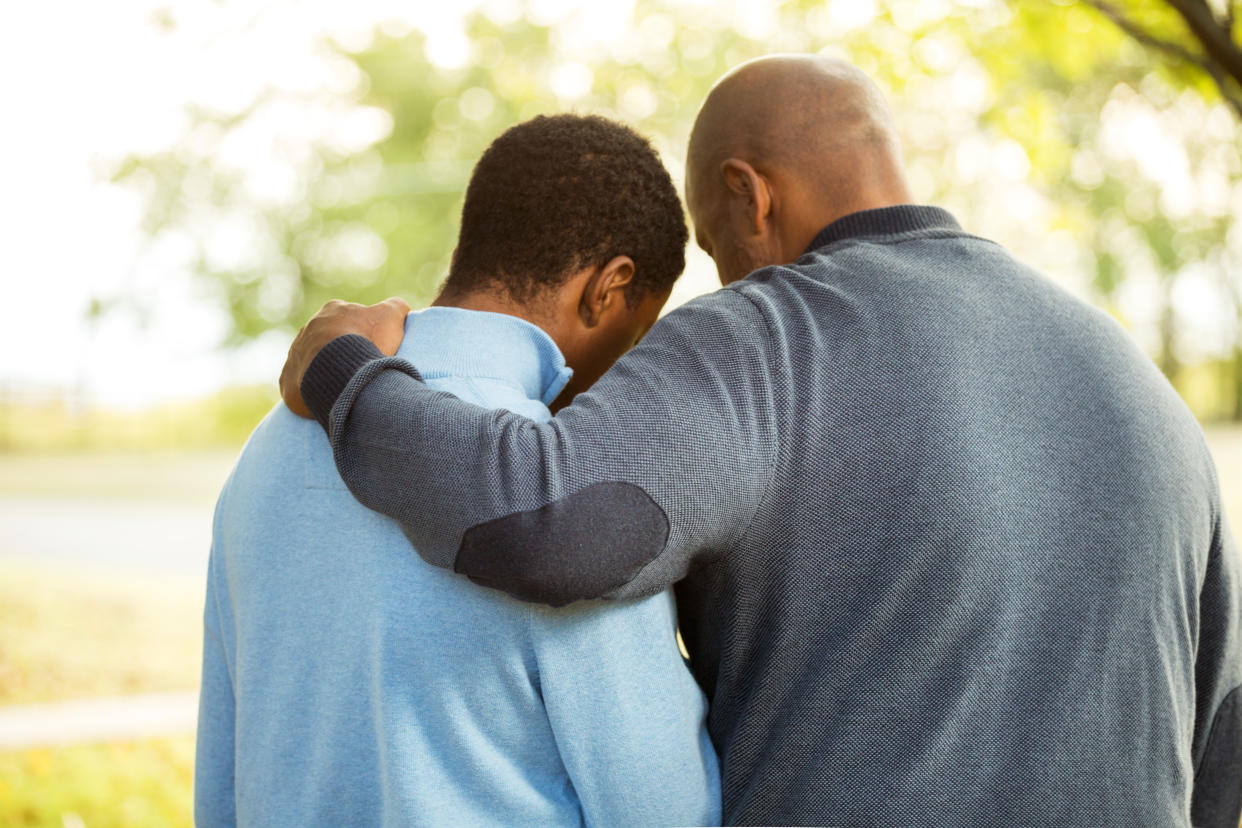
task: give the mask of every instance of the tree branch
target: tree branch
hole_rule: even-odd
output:
[[[1211,26],[1221,26],[1203,0],[1165,0],[1183,16],[1195,37],[1208,51],[1208,55],[1199,55],[1178,43],[1158,37],[1129,18],[1116,6],[1107,0],[1085,0],[1107,17],[1123,31],[1140,43],[1186,63],[1199,67],[1213,79],[1224,101],[1234,110],[1238,117],[1242,120],[1242,74],[1236,75],[1229,71],[1229,67],[1216,61],[1214,54],[1181,8],[1194,8],[1189,12],[1199,19],[1205,14]],[[1226,48],[1233,50],[1242,61],[1242,51],[1225,31]]]
[[[1124,15],[1119,8],[1105,0],[1087,0],[1088,4],[1097,9],[1126,33],[1142,44],[1156,49],[1180,60],[1205,68],[1203,59],[1178,43],[1158,38]]]
[[[1242,119],[1242,95],[1231,90],[1228,79],[1211,63],[1206,63],[1202,66],[1214,80],[1224,101],[1234,109],[1240,119]]]
[[[1216,18],[1211,9],[1203,0],[1166,0],[1184,19],[1192,33],[1203,46],[1209,58],[1216,63],[1242,87],[1242,47],[1233,41],[1230,27]]]

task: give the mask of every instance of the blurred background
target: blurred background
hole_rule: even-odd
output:
[[[276,400],[275,380],[292,332],[329,297],[371,302],[396,294],[425,305],[446,272],[464,186],[476,157],[503,128],[544,111],[595,112],[628,121],[652,139],[680,184],[688,132],[701,97],[722,72],[747,58],[778,51],[823,52],[850,58],[879,81],[897,110],[916,196],[951,209],[969,231],[997,240],[1074,293],[1115,315],[1151,355],[1207,429],[1233,515],[1242,515],[1242,106],[1242,59],[1233,0],[1129,0],[1066,2],[983,0],[609,0],[269,2],[115,0],[105,3],[48,2],[7,5],[0,15],[0,74],[7,125],[0,140],[5,314],[0,351],[0,825],[188,825],[203,588],[213,499],[246,435]],[[694,247],[670,307],[717,286],[711,262]]]

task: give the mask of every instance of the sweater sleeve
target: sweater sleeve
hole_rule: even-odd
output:
[[[1213,540],[1200,598],[1199,616],[1200,624],[1196,663],[1196,717],[1193,750],[1195,771],[1192,801],[1192,823],[1197,826],[1237,826],[1242,816],[1242,560],[1223,511],[1218,511]]]
[[[344,337],[317,355],[303,382],[304,398],[328,429],[338,469],[354,495],[364,504],[397,520],[424,559],[525,600],[561,605],[583,598],[648,596],[681,579],[695,558],[726,547],[748,527],[772,473],[776,451],[767,326],[757,306],[735,289],[700,297],[666,316],[588,392],[548,423],[538,423],[508,412],[487,410],[425,387],[409,362],[362,353]],[[337,393],[340,376],[352,376]]]
[[[675,642],[676,612],[671,590],[636,602],[586,602],[557,611],[531,605],[533,650],[538,668],[539,691],[566,771],[573,783],[587,826],[648,825],[719,825],[721,817],[719,763],[706,728],[707,701],[685,664]]]

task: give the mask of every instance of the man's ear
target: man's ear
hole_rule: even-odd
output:
[[[586,327],[595,327],[607,314],[625,306],[626,298],[625,294],[634,277],[634,263],[629,256],[617,256],[594,271],[584,285],[579,304],[579,316]]]
[[[746,161],[736,158],[729,158],[721,163],[720,172],[730,196],[730,211],[741,209],[745,223],[756,235],[761,233],[772,209],[772,195],[767,180],[761,175]]]

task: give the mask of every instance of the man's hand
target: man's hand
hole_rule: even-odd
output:
[[[411,308],[404,299],[393,297],[374,305],[368,306],[336,300],[330,301],[310,319],[297,335],[291,345],[279,382],[282,398],[289,409],[300,416],[308,418],[312,416],[302,398],[300,387],[305,371],[323,347],[336,338],[350,334],[360,335],[368,339],[383,353],[390,356],[395,354],[403,339],[405,319]]]

